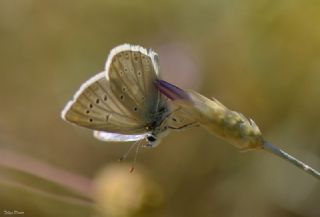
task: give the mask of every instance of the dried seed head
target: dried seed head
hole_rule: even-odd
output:
[[[221,138],[222,138],[242,150],[259,149],[263,148],[263,139],[260,130],[253,120],[248,120],[245,116],[240,113],[230,110],[217,100],[215,99],[210,99],[192,90],[183,90],[165,81],[161,81],[156,84],[160,92],[172,99],[176,105],[180,107],[201,125],[212,133]]]
[[[201,126],[202,126],[217,136],[226,140],[238,148],[245,150],[252,149],[257,149],[262,148],[263,140],[261,133],[258,127],[252,119],[248,120],[245,116],[240,113],[230,110],[217,100],[207,98],[194,91],[185,91],[191,99],[187,100],[180,100],[175,102],[178,103],[187,111],[197,119]]]

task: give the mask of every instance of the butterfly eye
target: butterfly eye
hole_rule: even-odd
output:
[[[152,135],[149,135],[145,138],[149,141],[148,142],[152,143],[156,141],[157,140],[156,137]]]

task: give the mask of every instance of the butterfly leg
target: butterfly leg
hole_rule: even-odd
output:
[[[181,126],[177,127],[168,126],[169,129],[173,129],[177,130],[189,127],[196,127],[200,125],[196,122],[190,122],[192,123],[188,123]]]

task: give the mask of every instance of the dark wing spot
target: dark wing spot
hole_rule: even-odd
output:
[[[93,119],[91,118],[88,120],[91,122],[93,122]]]
[[[177,119],[176,118],[172,118],[173,121],[177,122]]]
[[[120,99],[123,100],[124,98],[124,96],[122,95],[120,95]]]
[[[93,108],[93,105],[91,104],[88,105],[90,106],[88,107]]]
[[[100,100],[98,99],[96,99],[96,103],[99,104]]]
[[[104,101],[107,101],[107,95],[104,96]]]
[[[126,92],[127,88],[126,90],[126,87],[122,87],[122,92]]]
[[[142,75],[141,71],[137,71],[137,75],[140,76]]]
[[[136,107],[135,106],[133,110],[136,111],[139,109]]]
[[[86,114],[89,114],[91,112],[88,110],[86,110]]]

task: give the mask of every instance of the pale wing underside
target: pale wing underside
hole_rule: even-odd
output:
[[[139,46],[123,45],[112,49],[110,56],[113,58],[109,58],[106,64],[107,78],[109,79],[112,92],[116,93],[119,100],[130,113],[133,116],[138,119],[143,120],[147,123],[152,122],[155,114],[162,99],[159,92],[155,87],[154,83],[158,76],[159,66],[157,60],[157,54],[151,50],[147,50]]]
[[[62,118],[77,125],[95,130],[105,131],[117,133],[130,134],[137,134],[145,132],[145,121],[131,115],[131,114],[123,104],[117,98],[110,89],[108,82],[105,77],[106,73],[105,72],[101,72],[84,83],[75,95],[73,100],[69,102],[62,112]]]
[[[94,137],[102,141],[117,142],[122,142],[137,141],[145,138],[147,134],[148,133],[136,135],[128,135],[113,133],[106,132],[100,131],[94,131]]]
[[[154,81],[158,78],[159,68],[156,53],[138,46],[133,46],[125,44],[117,47],[113,49],[108,57],[106,65],[106,71],[96,75],[83,84],[75,95],[73,100],[68,103],[62,113],[62,118],[75,124],[95,130],[124,134],[139,134],[147,132],[146,127],[153,121],[158,109],[159,105],[164,103],[163,98],[154,86]]]

